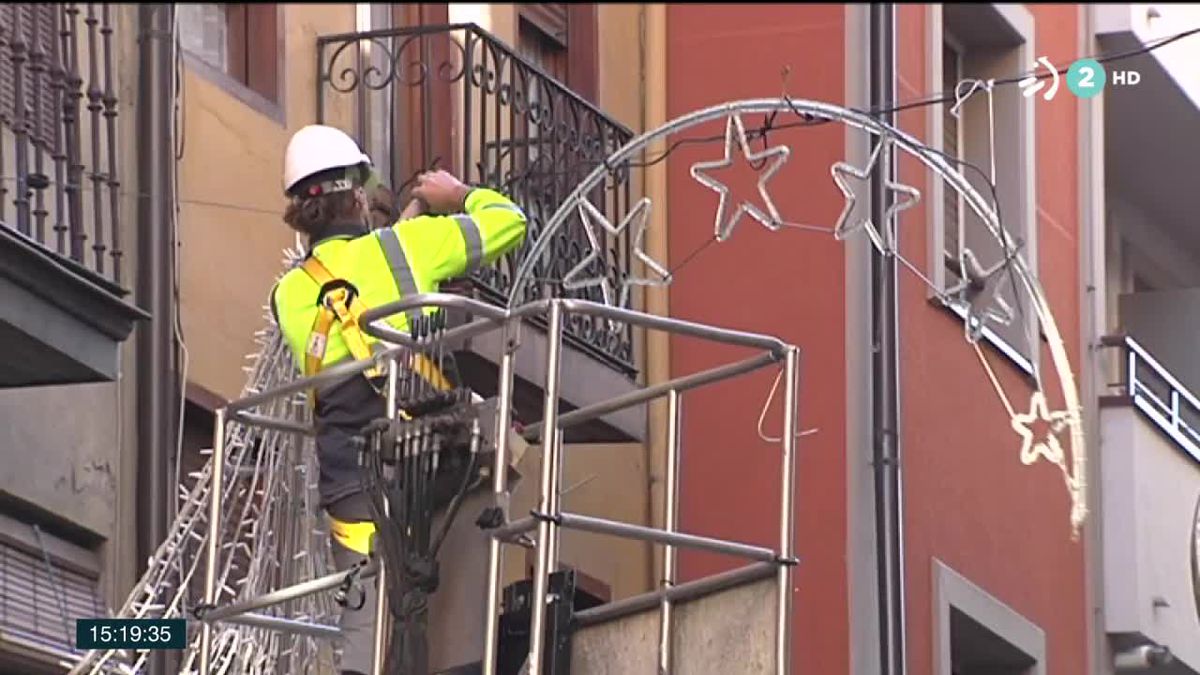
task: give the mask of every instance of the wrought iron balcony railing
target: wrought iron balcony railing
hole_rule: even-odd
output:
[[[6,227],[119,286],[122,282],[117,131],[117,74],[114,70],[114,15],[108,3],[10,3],[0,7],[0,227]]]
[[[498,303],[509,297],[515,272],[549,219],[580,180],[633,137],[631,131],[543,71],[504,42],[473,24],[410,27],[318,38],[318,120],[353,130],[384,178],[403,200],[403,190],[417,173],[435,166],[456,172],[467,182],[499,188],[520,204],[530,220],[525,246],[473,276],[472,282],[481,299]],[[567,291],[561,279],[593,250],[578,215],[559,232],[535,270],[537,284],[524,287],[522,300],[544,295],[602,300],[600,286]],[[632,329],[627,327],[615,332],[602,320],[576,316],[566,330],[569,342],[627,374],[633,375]],[[604,253],[593,262],[586,278],[606,278],[617,289],[630,269],[630,244],[626,233],[615,237],[596,227]],[[632,205],[629,171],[615,170],[590,199],[611,223],[618,223]]]
[[[1117,384],[1123,389],[1122,394],[1135,407],[1196,460],[1200,462],[1200,399],[1175,377],[1146,350],[1132,338],[1127,336],[1105,337],[1102,345],[1120,348],[1123,353],[1122,368],[1124,372],[1123,382]]]

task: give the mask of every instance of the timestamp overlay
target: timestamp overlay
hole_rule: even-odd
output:
[[[76,645],[78,649],[183,650],[187,645],[187,630],[186,619],[135,619],[98,618],[94,619],[77,619],[76,624]]]

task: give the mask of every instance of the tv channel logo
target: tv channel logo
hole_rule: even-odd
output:
[[[1084,58],[1073,62],[1067,72],[1066,77],[1069,90],[1077,97],[1087,99],[1100,94],[1107,83],[1107,73],[1103,66],[1093,59]]]
[[[1117,70],[1107,71],[1100,63],[1093,59],[1085,58],[1072,63],[1067,72],[1067,83],[1069,90],[1079,98],[1091,98],[1101,93],[1106,86],[1118,87],[1135,86],[1140,83],[1141,75],[1137,70]]]
[[[1096,59],[1084,58],[1073,62],[1066,72],[1066,81],[1068,89],[1078,98],[1088,99],[1100,94],[1106,86],[1134,86],[1140,83],[1141,77],[1139,72],[1134,70],[1114,70],[1110,73]],[[1051,101],[1060,87],[1060,74],[1056,67],[1044,56],[1038,58],[1034,65],[1035,71],[1021,80],[1018,84],[1024,97],[1029,98],[1041,91],[1043,100]],[[1045,74],[1037,74],[1036,69],[1041,66]]]

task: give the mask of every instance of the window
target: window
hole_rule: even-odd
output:
[[[1032,658],[957,608],[951,608],[951,675],[1028,675],[1036,662]]]
[[[391,187],[403,182],[394,180],[393,171],[393,149],[401,150],[409,144],[396,145],[395,139],[396,133],[393,120],[389,120],[389,113],[394,113],[397,121],[402,115],[395,110],[396,104],[388,87],[381,91],[361,87],[355,93],[364,113],[358,121],[357,136],[360,140],[364,151],[371,157],[377,174],[384,185]],[[356,7],[356,32],[363,32],[387,30],[394,27],[393,14],[395,8],[383,3],[358,3]],[[361,68],[374,68],[386,73],[390,64],[388,50],[381,49],[371,41],[359,42]],[[392,45],[385,42],[390,49]]]
[[[935,675],[1045,675],[1045,634],[1043,630],[935,558],[933,562]]]
[[[45,75],[38,76],[32,65],[32,54],[36,52],[52,67],[58,67],[61,61],[56,38],[60,36],[60,6],[56,4],[14,4],[5,10],[7,20],[12,20],[16,30],[0,43],[0,122],[14,126],[17,119],[16,82],[13,74],[19,70],[13,59],[15,49],[13,44],[18,38],[23,47],[21,73],[21,104],[32,143],[53,150],[55,146],[55,128],[60,112],[53,89]]]
[[[595,101],[597,76],[596,11],[594,3],[529,3],[518,6],[518,53],[543,73],[586,100]],[[503,173],[506,163],[511,173],[528,175],[527,185],[552,185],[554,178],[580,159],[559,147],[564,138],[558,133],[546,133],[548,126],[527,120],[511,131],[511,136],[496,143],[493,149],[495,155],[487,164]],[[547,100],[555,97],[553,86],[545,87],[532,87],[530,93],[531,104],[542,106],[552,111],[556,128],[573,128],[577,123],[565,101]]]
[[[966,163],[959,166],[968,183],[987,201],[993,200],[987,178],[994,160],[999,214],[1010,246],[1017,246],[1026,263],[1036,267],[1036,225],[1034,127],[1034,97],[1025,98],[1017,87],[996,87],[990,108],[987,93],[979,89],[960,106],[957,117],[951,113],[951,104],[936,107],[930,114],[935,147],[951,157]],[[960,81],[1001,79],[1034,67],[1033,18],[1022,6],[997,4],[962,6],[946,4],[931,7],[942,36],[942,48],[931,52],[931,58],[940,61],[930,69],[944,91],[953,92]],[[984,269],[1003,261],[1004,253],[1000,243],[955,191],[939,179],[932,181],[935,200],[942,208],[935,210],[933,279],[943,288],[955,287],[960,281],[960,259],[964,249],[969,249]],[[1034,372],[1036,317],[1025,293],[1019,292],[1011,275],[1001,280],[998,295],[1014,313],[1010,325],[988,322],[987,339],[1026,372]],[[958,92],[965,95],[972,87],[963,83]],[[995,138],[995,157],[990,151]]]
[[[964,225],[962,195],[953,190],[944,190],[944,250],[948,267],[958,261],[949,253],[958,251],[958,245]],[[955,158],[963,158],[963,129],[958,117],[951,113],[952,107],[943,106],[943,151],[948,155]],[[961,49],[951,45],[951,41],[946,39],[943,48],[943,84],[948,87],[963,80],[962,59]]]
[[[518,27],[518,48],[521,55],[538,66],[542,71],[561,82],[566,82],[568,78],[567,65],[567,5],[562,3],[539,3],[522,7],[519,14]]]
[[[204,63],[272,103],[277,103],[279,98],[278,84],[279,80],[278,5],[269,3],[235,4],[177,4],[180,43],[183,49]]]
[[[518,26],[518,49],[522,56],[539,66],[542,71],[566,85],[583,98],[594,101],[596,97],[597,71],[597,23],[596,6],[592,3],[528,3],[519,5]]]
[[[390,108],[390,134],[394,134],[395,144],[390,147],[384,146],[379,149],[395,162],[391,178],[393,186],[397,188],[436,162],[438,167],[465,174],[471,167],[459,167],[455,143],[456,100],[454,85],[441,76],[414,80],[421,86],[406,85],[406,78],[398,78],[388,87],[378,92],[377,99]],[[416,38],[398,38],[389,45],[391,52],[399,54],[399,62],[407,72],[417,72],[421,63],[432,72],[440,72],[449,64],[455,64],[462,54],[454,45],[452,34],[444,31],[433,31]],[[391,23],[397,27],[449,25],[449,9],[447,3],[405,3],[392,5]],[[359,87],[360,95],[373,95]],[[372,138],[382,139],[386,136],[381,132]],[[388,58],[381,53],[375,58]],[[382,24],[387,17],[379,17]]]
[[[34,525],[0,514],[0,631],[5,639],[0,642],[0,672],[42,673],[63,672],[57,667],[59,657],[72,655],[75,639],[75,620],[81,617],[104,617],[110,614],[100,597],[98,583],[99,560],[96,553],[60,538]]]

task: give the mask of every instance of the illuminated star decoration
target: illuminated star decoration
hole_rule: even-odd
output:
[[[1030,410],[1027,414],[1014,414],[1011,420],[1012,429],[1022,438],[1021,460],[1024,465],[1033,465],[1041,456],[1058,465],[1062,465],[1065,457],[1063,449],[1055,434],[1068,422],[1068,413],[1064,411],[1050,412],[1044,393],[1040,390],[1033,392],[1031,397]],[[1050,430],[1045,439],[1035,439],[1031,425],[1039,420],[1050,424]]]
[[[964,248],[960,254],[960,266],[964,279],[947,291],[966,312],[966,338],[973,344],[979,341],[987,321],[993,321],[1002,325],[1009,325],[1013,319],[1013,310],[999,293],[1000,283],[1012,257],[1005,257],[989,268],[983,268],[972,250]]]
[[[1194,514],[1193,534],[1191,558],[1193,581],[1193,588],[1197,618],[1200,619],[1200,500],[1198,498]]]
[[[890,146],[890,139],[881,138],[874,149],[866,166],[861,169],[841,160],[831,166],[831,174],[835,183],[845,198],[846,202],[835,224],[834,235],[837,240],[844,240],[860,228],[865,230],[872,243],[882,254],[889,255],[894,252],[894,232],[887,232],[887,241],[868,216],[851,221],[851,215],[858,200],[857,196],[847,183],[847,175],[863,181],[868,181],[886,145]],[[884,215],[885,223],[895,223],[894,216],[916,205],[920,199],[920,192],[915,188],[889,179],[885,183],[886,188],[896,194]],[[890,157],[890,148],[886,156]]]
[[[669,284],[672,278],[669,272],[658,262],[644,252],[644,239],[649,220],[651,199],[643,197],[630,210],[618,225],[614,226],[600,210],[586,199],[579,199],[579,216],[591,248],[590,252],[564,276],[562,283],[564,288],[571,290],[600,286],[605,304],[613,306],[613,289],[608,277],[604,275],[583,279],[578,278],[587,271],[587,267],[602,256],[603,245],[596,230],[597,225],[615,238],[630,229],[631,252],[658,278],[638,277],[630,274],[622,281],[617,306],[626,308],[632,286],[663,286]],[[614,322],[609,321],[610,330],[615,330]]]
[[[775,146],[756,153],[751,151],[743,123],[739,115],[733,114],[727,118],[724,155],[722,159],[695,163],[690,168],[691,176],[698,182],[719,194],[719,201],[714,224],[714,233],[717,241],[724,242],[730,237],[734,228],[742,215],[747,214],[772,231],[780,230],[782,218],[767,189],[767,183],[789,158],[790,148],[786,146]],[[752,164],[761,160],[772,159],[760,172],[757,183],[758,191],[768,212],[745,200],[739,201],[733,212],[729,213],[731,199],[729,186],[711,176],[710,172],[715,169],[727,168],[733,165],[733,149],[736,140],[747,162]]]

